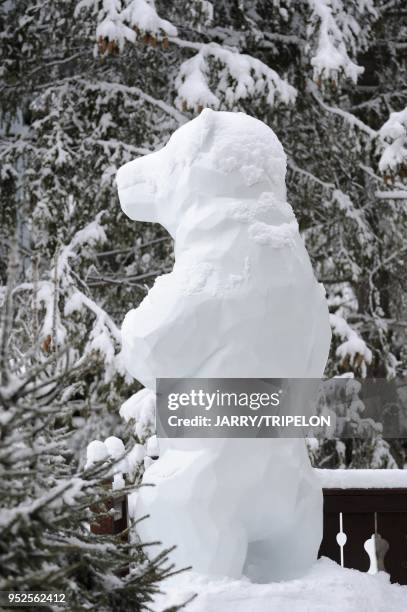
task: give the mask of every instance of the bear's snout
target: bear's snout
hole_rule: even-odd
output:
[[[121,207],[125,214],[133,220],[152,222],[159,222],[155,197],[156,192],[157,170],[159,162],[157,152],[129,162],[120,168],[117,174],[116,179]]]

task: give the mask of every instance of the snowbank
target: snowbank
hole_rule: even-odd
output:
[[[181,603],[196,593],[197,597],[185,608],[189,612],[405,612],[407,608],[407,586],[391,585],[387,574],[381,572],[375,575],[360,572],[356,570],[344,569],[334,562],[326,558],[321,558],[303,579],[269,584],[255,584],[246,579],[237,580],[223,579],[211,581],[199,575],[187,572],[165,582],[161,588],[167,592],[157,597],[152,609],[156,611]]]
[[[372,488],[407,488],[407,469],[315,469],[316,472],[321,482],[322,488],[338,488],[342,489],[357,488],[369,489]],[[407,609],[407,600],[406,602],[406,611]]]

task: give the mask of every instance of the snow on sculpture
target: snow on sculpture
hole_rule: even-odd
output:
[[[321,377],[325,368],[331,337],[325,291],[316,280],[291,206],[287,203],[285,181],[286,159],[282,146],[272,130],[261,122],[242,113],[217,112],[205,109],[199,116],[177,130],[163,149],[122,166],[116,177],[122,209],[132,219],[161,223],[175,239],[175,264],[172,272],[160,277],[138,308],[127,313],[122,328],[123,349],[127,370],[147,388],[145,401],[151,401],[157,377],[236,378]],[[322,533],[322,490],[311,468],[303,439],[161,439],[159,459],[146,470],[143,481],[157,486],[141,488],[136,503],[136,517],[151,515],[137,527],[144,541],[161,541],[165,546],[178,545],[172,556],[178,567],[192,565],[195,571],[212,575],[239,577],[243,574],[258,582],[292,578],[302,574],[315,562]]]

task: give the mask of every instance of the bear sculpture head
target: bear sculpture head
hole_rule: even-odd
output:
[[[286,157],[282,146],[272,130],[260,121],[242,113],[220,112],[204,109],[198,117],[179,128],[171,137],[166,145],[160,150],[130,162],[121,167],[117,174],[117,183],[122,209],[131,219],[161,223],[174,238],[179,224],[191,201],[196,202],[204,198],[256,199],[264,192],[272,193],[283,203],[286,199],[285,175],[286,171]]]

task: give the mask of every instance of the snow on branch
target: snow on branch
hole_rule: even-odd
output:
[[[115,82],[101,81],[93,82],[82,79],[77,79],[77,83],[82,85],[89,91],[102,92],[105,101],[112,97],[117,96],[117,93],[127,97],[126,104],[130,102],[133,97],[135,99],[140,98],[147,103],[152,106],[159,109],[172,118],[176,120],[177,124],[185,123],[186,120],[184,116],[177,110],[162,100],[157,99],[148,94],[138,87],[125,85]]]
[[[131,0],[128,5],[122,13],[123,18],[128,21],[131,26],[136,29],[137,33],[148,34],[157,37],[164,35],[169,36],[177,36],[177,30],[175,26],[168,21],[159,17],[155,10],[153,3],[145,0]]]
[[[110,380],[113,375],[117,370],[121,370],[121,366],[117,358],[115,347],[121,344],[121,338],[119,329],[107,313],[90,298],[81,291],[77,290],[72,292],[65,305],[64,312],[65,316],[87,309],[94,315],[94,323],[80,361],[85,360],[86,356],[94,352],[98,352],[103,356],[105,367],[105,381]]]
[[[69,260],[76,257],[80,248],[87,246],[92,246],[99,242],[104,242],[106,239],[106,235],[103,226],[99,224],[103,213],[102,212],[97,215],[96,219],[77,232],[69,244],[61,248],[58,257],[56,275],[63,287],[71,284]],[[50,275],[54,276],[54,269],[51,269]]]
[[[381,200],[407,200],[407,190],[401,190],[381,191],[379,190],[375,192],[375,197]]]
[[[308,48],[312,54],[311,63],[313,67],[314,79],[320,87],[329,84],[334,91],[338,88],[340,78],[344,76],[356,83],[360,75],[364,72],[364,68],[356,64],[351,58],[356,56],[358,50],[363,47],[365,37],[362,29],[355,17],[350,11],[344,0],[309,0],[309,6],[311,10],[311,20],[308,29]],[[375,19],[378,15],[372,0],[364,0],[356,4],[357,17],[363,20],[365,27],[369,17]]]
[[[137,37],[141,37],[144,43],[155,46],[157,40],[161,40],[165,49],[168,44],[168,36],[177,36],[177,28],[166,20],[159,17],[152,2],[148,0],[81,0],[77,5],[75,12],[76,17],[83,9],[92,9],[97,16],[97,22],[96,35],[99,51],[102,55],[114,55],[123,50],[126,42],[134,43]]]
[[[79,478],[74,478],[70,480],[61,481],[50,490],[32,501],[25,501],[11,509],[2,512],[0,519],[0,531],[4,532],[18,521],[23,521],[27,522],[34,513],[38,513],[39,510],[45,507],[50,508],[61,505],[61,495],[66,495],[69,489],[73,489],[71,494],[68,498],[68,503],[72,504],[77,496],[80,494],[81,490],[87,483]]]
[[[66,342],[67,332],[66,326],[62,323],[61,315],[58,306],[58,288],[53,280],[42,280],[35,283],[29,282],[22,283],[17,286],[14,291],[16,293],[27,291],[35,295],[35,301],[41,305],[43,314],[40,335],[43,350],[47,353],[51,351],[51,346],[54,348],[62,345]]]
[[[365,243],[370,240],[373,240],[372,232],[366,220],[363,209],[355,207],[355,206],[349,195],[343,192],[339,189],[334,189],[332,193],[332,202],[336,203],[341,211],[343,211],[346,217],[354,221],[358,227],[358,238]]]
[[[124,419],[126,423],[130,422],[134,423],[134,434],[141,440],[143,440],[154,432],[155,422],[156,398],[155,393],[146,388],[139,391],[124,402],[120,409],[120,416]]]
[[[330,323],[333,333],[339,337],[343,341],[338,347],[335,354],[340,358],[342,367],[355,367],[360,369],[362,377],[366,376],[366,365],[370,364],[372,360],[372,353],[363,339],[358,335],[356,331],[352,329],[343,317],[338,314],[329,314]]]
[[[388,184],[393,184],[397,176],[402,180],[407,182],[407,106],[403,111],[391,113],[389,118],[383,125],[379,131],[380,145],[381,155],[379,163],[379,170],[384,177],[384,181]]]
[[[103,309],[77,287],[73,271],[70,266],[70,259],[76,257],[81,249],[105,241],[106,237],[104,229],[100,222],[103,212],[97,215],[96,219],[77,232],[69,244],[60,249],[55,276],[58,280],[65,297],[64,315],[69,316],[76,312],[87,310],[95,316],[83,354],[83,358],[90,353],[97,351],[104,357],[106,379],[110,379],[116,370],[121,368],[117,361],[115,348],[121,341],[119,330],[114,322]],[[55,271],[51,270],[50,274],[54,275]]]
[[[349,126],[353,130],[357,129],[361,132],[365,133],[371,139],[375,139],[377,136],[377,132],[354,115],[351,113],[340,108],[326,104],[321,98],[318,94],[316,86],[311,82],[309,88],[314,98],[324,110],[330,113],[338,116],[342,118]]]
[[[115,372],[122,372],[121,359],[115,349],[121,345],[121,339],[119,329],[103,308],[78,288],[78,282],[86,289],[85,282],[80,278],[71,265],[71,261],[76,262],[80,256],[86,256],[86,249],[96,244],[105,242],[106,238],[104,228],[100,223],[103,211],[96,216],[95,220],[89,223],[75,234],[69,243],[58,248],[53,267],[48,271],[46,279],[40,280],[35,283],[24,283],[17,286],[14,291],[27,291],[35,293],[35,299],[42,305],[44,314],[40,333],[41,345],[45,353],[49,352],[64,343],[68,337],[69,325],[67,318],[75,313],[87,312],[92,314],[93,321],[88,336],[84,338],[85,344],[79,363],[85,360],[86,355],[97,352],[103,357],[105,368],[105,379],[109,381]],[[61,301],[64,305],[63,314],[65,318],[64,323],[60,310]]]
[[[178,94],[176,101],[177,107],[183,110],[195,109],[199,112],[205,107],[219,108],[222,104],[229,108],[233,108],[239,101],[251,97],[265,98],[269,105],[273,105],[278,99],[286,103],[294,102],[296,95],[296,90],[278,75],[275,71],[259,60],[248,55],[242,54],[233,49],[227,49],[215,43],[196,45],[199,49],[198,53],[189,59],[182,63],[176,82]],[[216,72],[216,85],[212,87],[210,75]]]

